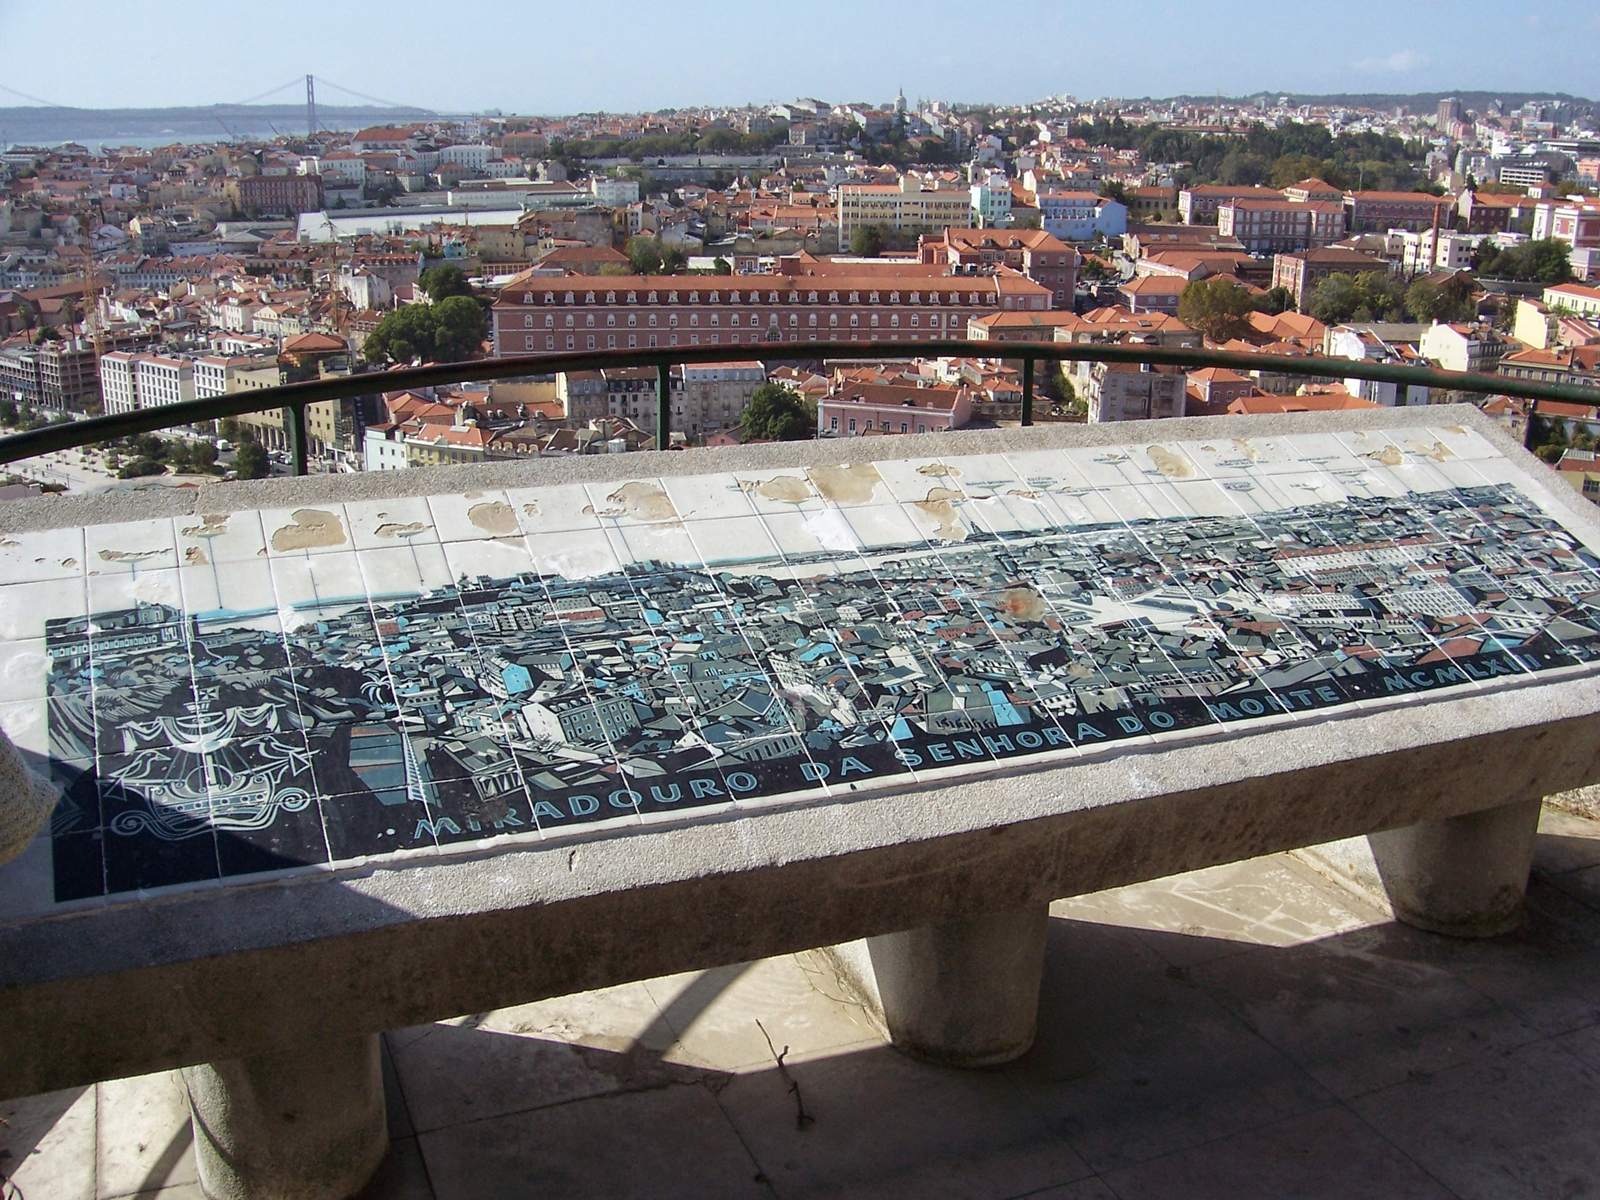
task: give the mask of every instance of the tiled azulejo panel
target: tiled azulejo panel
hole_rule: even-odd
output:
[[[53,823],[53,904],[448,847],[495,837],[532,839],[740,809],[777,799],[839,797],[886,782],[943,781],[1017,760],[1061,761],[1161,739],[1302,721],[1313,711],[1481,688],[1593,663],[1600,640],[1600,562],[1486,441],[1463,429],[1403,437],[1283,437],[852,464],[251,512],[15,538],[1,545],[0,644],[6,726],[69,787]]]

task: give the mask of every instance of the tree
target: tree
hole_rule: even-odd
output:
[[[1276,315],[1291,309],[1294,304],[1293,295],[1288,289],[1281,286],[1275,286],[1254,300],[1254,307],[1258,311],[1272,315]]]
[[[714,273],[718,275],[732,275],[733,271],[731,264],[724,257],[718,256],[714,259],[713,268]]]
[[[1399,320],[1403,315],[1404,292],[1398,282],[1380,272],[1362,272],[1356,275],[1334,274],[1324,279],[1315,290],[1308,305],[1308,312],[1318,320],[1330,324],[1354,320],[1366,322]]]
[[[652,235],[636,235],[628,240],[626,251],[633,273],[637,275],[650,275],[662,273],[663,263],[662,243],[659,238]]]
[[[152,458],[138,458],[121,467],[117,474],[118,479],[129,479],[166,474],[166,468],[162,463]]]
[[[256,479],[268,477],[270,471],[270,461],[264,448],[257,441],[249,440],[240,445],[235,457],[233,472],[238,479]]]
[[[1128,199],[1126,187],[1122,182],[1115,180],[1102,180],[1100,186],[1100,196],[1128,205]]]
[[[1234,280],[1225,276],[1216,276],[1189,283],[1180,294],[1178,317],[1212,342],[1219,343],[1241,336],[1249,327],[1248,315],[1254,307],[1250,294]]]
[[[432,304],[411,304],[387,313],[368,336],[363,347],[363,355],[372,364],[407,364],[420,360],[426,361],[434,357],[437,338],[437,321]]]
[[[1458,276],[1443,284],[1420,278],[1407,289],[1403,303],[1406,313],[1419,322],[1464,320],[1474,315],[1471,299],[1471,285],[1463,278]]]
[[[850,253],[858,257],[875,257],[882,253],[886,240],[886,232],[880,225],[860,225],[852,230],[850,241]]]
[[[765,384],[754,392],[743,413],[741,427],[747,440],[791,441],[811,439],[815,431],[815,413],[799,393],[783,385]]]
[[[1558,239],[1546,238],[1497,251],[1486,240],[1480,248],[1478,271],[1482,274],[1518,280],[1534,281],[1547,285],[1557,284],[1569,281],[1572,277],[1568,244]]]
[[[471,358],[479,353],[486,333],[486,323],[483,310],[476,300],[468,296],[454,296],[432,306],[435,325],[435,339],[433,357],[439,361],[460,361]]]
[[[472,296],[472,290],[467,277],[458,265],[447,263],[426,269],[418,276],[417,283],[435,304],[454,296]]]

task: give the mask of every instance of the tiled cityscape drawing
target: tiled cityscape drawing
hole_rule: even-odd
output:
[[[890,780],[918,783],[1045,755],[1065,760],[1121,743],[1305,717],[1314,710],[1484,686],[1595,661],[1600,630],[1600,557],[1530,493],[1525,476],[1476,433],[1436,429],[918,459],[326,505],[11,536],[0,547],[9,729],[39,711],[54,771],[70,788],[52,826],[57,901],[511,835],[531,836],[789,797],[840,795]]]

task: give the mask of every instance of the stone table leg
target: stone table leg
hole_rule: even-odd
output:
[[[846,988],[857,995],[897,1048],[919,1059],[946,1066],[981,1067],[1009,1062],[1027,1051],[1035,1036],[1048,918],[1048,903],[890,934],[824,950]]]
[[[388,1143],[378,1033],[308,1045],[303,1050],[209,1063],[182,1070],[192,1110],[197,1169],[203,1191],[214,1200],[342,1200],[360,1191],[387,1153]]]
[[[1430,819],[1411,826],[1368,836],[1379,875],[1398,919],[1424,930],[1461,937],[1489,937],[1514,930],[1521,917],[1542,802],[1535,798],[1452,818]]]

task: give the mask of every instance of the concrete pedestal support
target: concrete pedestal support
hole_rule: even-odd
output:
[[[1370,835],[1368,839],[1382,883],[1398,920],[1432,932],[1463,937],[1489,937],[1509,932],[1520,922],[1541,808],[1540,799],[1519,801],[1459,817],[1428,820],[1412,826]]]
[[[388,1142],[378,1034],[312,1044],[299,1051],[205,1064],[183,1070],[192,1112],[197,1169],[203,1191],[214,1200],[342,1200],[359,1192],[386,1155]]]
[[[823,951],[847,989],[855,994],[898,1049],[922,1060],[945,1066],[984,1067],[1011,1061],[1026,1052],[1034,1040],[1048,920],[1048,904],[1043,904],[880,936]]]

